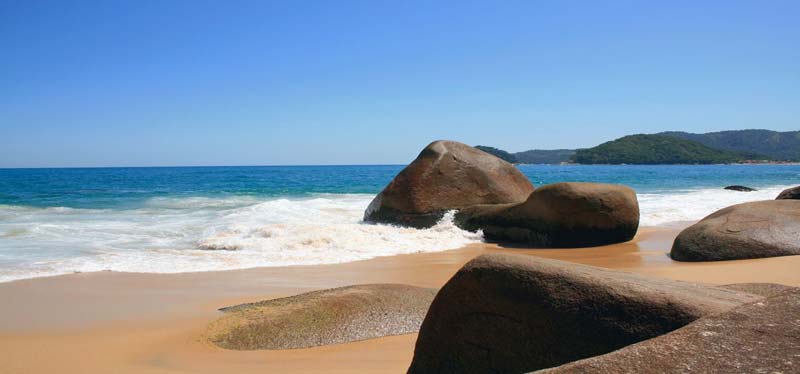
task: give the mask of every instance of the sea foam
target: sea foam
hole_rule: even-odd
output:
[[[727,190],[721,188],[674,191],[667,193],[653,193],[637,194],[640,206],[640,226],[669,226],[698,220],[722,208],[741,203],[760,200],[772,200],[784,189],[789,186],[772,186],[749,192],[743,192]]]
[[[364,210],[371,199],[372,195],[344,195],[330,194],[308,199],[278,199],[264,200],[251,197],[205,198],[153,198],[140,209],[119,210],[32,208],[0,205],[0,281],[68,273],[110,270],[116,271],[166,273],[238,269],[251,267],[326,264],[355,261],[382,256],[447,250],[482,241],[482,234],[461,230],[453,224],[453,212],[449,213],[432,228],[422,229],[361,223]]]
[[[263,198],[250,196],[206,197],[155,197],[134,209],[110,209],[40,208],[0,205],[0,281],[70,273],[110,270],[115,271],[159,273],[224,270],[268,266],[308,265],[340,263],[391,255],[449,250],[482,241],[482,234],[463,231],[454,225],[452,213],[448,214],[435,226],[422,230],[388,225],[374,225],[361,222],[363,213],[373,196],[366,194],[320,194],[310,198]],[[729,191],[718,188],[638,194],[642,226],[668,226],[678,222],[695,221],[723,207],[747,201],[773,199],[785,186],[775,186],[752,192]]]

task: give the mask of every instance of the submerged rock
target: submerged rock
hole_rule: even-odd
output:
[[[489,240],[519,243],[539,247],[581,247],[603,245],[631,240],[636,234],[639,223],[639,208],[635,191],[625,186],[608,184],[567,182],[547,185],[535,190],[524,203],[488,206],[484,205],[465,208],[456,215],[456,223],[469,230],[483,230],[484,237]]]
[[[226,315],[209,325],[206,335],[209,341],[222,348],[242,350],[303,348],[356,341],[392,335],[412,333],[417,331],[437,290],[398,284],[371,284],[345,287],[306,293],[290,297],[234,306],[221,309]]]
[[[735,205],[719,210],[684,230],[675,239],[670,254],[673,259],[679,261],[712,261],[759,258],[793,255],[800,255],[800,201],[792,200],[773,200],[752,202]]]
[[[549,374],[564,373],[794,373],[800,372],[800,322],[797,318],[800,313],[800,291],[792,290],[768,298],[737,307],[723,313],[705,317],[687,326],[665,335],[623,348],[608,354],[579,361],[540,372]]]
[[[434,225],[446,211],[478,204],[496,204],[520,202],[525,200],[534,189],[529,180],[513,165],[494,156],[464,144],[452,141],[435,141],[422,150],[416,159],[398,174],[382,192],[371,202],[364,215],[364,221],[398,224],[415,227],[429,227]]]
[[[783,191],[776,197],[776,200],[795,199],[800,199],[800,186],[790,188]]]
[[[744,186],[738,185],[730,185],[732,186],[727,186],[723,188],[726,190],[730,190],[744,192],[749,192],[756,191],[756,189]]]
[[[420,329],[409,373],[458,373],[523,372],[556,366],[580,359],[598,355],[675,330],[703,316],[723,312],[740,304],[757,300],[758,296],[717,287],[655,278],[522,255],[492,254],[481,256],[469,262],[452,277],[436,296]]]

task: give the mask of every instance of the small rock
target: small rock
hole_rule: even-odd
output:
[[[727,186],[723,188],[726,190],[730,190],[744,192],[749,192],[756,191],[756,189],[744,186],[738,185],[730,185],[732,186]]]

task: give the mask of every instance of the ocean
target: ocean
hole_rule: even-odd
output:
[[[0,282],[77,272],[114,271],[168,273],[347,262],[388,255],[447,250],[482,241],[481,234],[459,230],[448,215],[434,227],[423,230],[361,223],[362,213],[373,197],[403,168],[400,164],[380,166],[302,166],[24,169],[0,169]],[[720,208],[745,201],[772,199],[783,189],[800,184],[800,165],[682,165],[678,166],[520,165],[520,169],[536,186],[563,181],[621,183],[636,189],[641,207],[641,226],[668,226],[702,218]],[[754,192],[726,191],[723,187],[734,183],[759,189]]]

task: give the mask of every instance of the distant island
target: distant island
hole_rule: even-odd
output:
[[[758,154],[766,156],[773,160],[782,161],[800,161],[800,131],[779,132],[768,130],[739,130],[735,131],[725,131],[700,134],[681,132],[664,132],[656,135],[671,136],[697,142],[712,148],[737,152],[742,152],[746,154]]]
[[[509,162],[525,164],[554,164],[567,163],[590,164],[698,164],[800,162],[800,131],[779,132],[768,130],[732,130],[699,134],[683,132],[665,132],[654,134],[641,134],[625,136],[591,148],[579,149],[534,150],[512,153],[490,146],[476,146],[481,150],[495,155]]]
[[[733,163],[741,162],[752,159],[763,159],[763,156],[747,155],[735,152],[710,148],[698,142],[679,138],[661,135],[629,135],[597,146],[592,148],[577,150],[571,160],[576,163],[585,164],[710,164]]]
[[[492,147],[486,146],[478,145],[474,147],[476,148],[493,155],[497,157],[510,163],[521,163],[516,155],[500,149]]]
[[[520,163],[541,164],[557,164],[569,161],[576,152],[574,149],[557,149],[553,150],[531,150],[520,152],[515,154]]]

